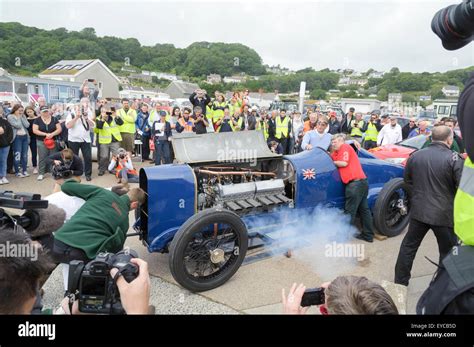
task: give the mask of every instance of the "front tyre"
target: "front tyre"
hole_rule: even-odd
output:
[[[246,255],[248,244],[248,236],[246,227],[238,215],[230,211],[222,209],[210,209],[199,212],[185,222],[171,241],[169,262],[171,273],[176,281],[185,288],[193,292],[206,291],[220,286],[230,279],[241,265]]]

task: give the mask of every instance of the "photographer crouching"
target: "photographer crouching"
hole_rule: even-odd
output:
[[[52,175],[55,182],[53,193],[61,191],[61,186],[65,180],[69,179],[73,179],[80,183],[84,168],[83,162],[81,158],[72,151],[72,150],[68,148],[61,151],[62,152],[55,153],[46,158],[47,165],[53,164],[52,169]]]
[[[115,169],[115,174],[119,183],[123,184],[132,183],[139,183],[139,177],[138,173],[134,168],[130,157],[127,151],[123,148],[119,148],[116,155],[112,155],[112,158],[107,170],[112,173]]]

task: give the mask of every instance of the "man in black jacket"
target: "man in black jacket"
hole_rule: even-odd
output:
[[[407,139],[409,135],[413,130],[417,129],[416,120],[415,118],[410,118],[409,123],[402,127],[402,139]]]
[[[354,107],[351,107],[348,113],[342,117],[341,122],[341,132],[344,133],[348,134],[350,132],[349,129],[350,122],[352,121],[354,117],[355,109]]]
[[[211,101],[211,100],[206,91],[201,89],[198,89],[193,92],[189,98],[189,100],[194,107],[193,108],[198,106],[201,107],[203,116],[206,116],[206,107]]]
[[[437,240],[440,256],[440,263],[457,241],[453,228],[453,211],[454,197],[461,178],[463,166],[463,159],[456,153],[449,149],[453,141],[453,133],[447,126],[439,126],[432,129],[432,144],[427,148],[417,151],[408,159],[405,170],[404,179],[410,190],[410,203],[411,209],[409,229],[402,242],[395,269],[395,283],[408,286],[411,269],[417,251],[426,233],[431,229],[434,233]]]

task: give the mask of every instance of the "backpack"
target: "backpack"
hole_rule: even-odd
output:
[[[430,314],[474,314],[474,247],[470,246],[455,246],[443,260],[432,280],[428,288],[421,296],[417,304],[416,313],[425,315]]]

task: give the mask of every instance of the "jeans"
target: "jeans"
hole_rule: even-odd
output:
[[[27,171],[28,157],[28,153],[29,139],[28,135],[17,135],[13,143],[14,161],[14,168],[16,174],[25,172]]]
[[[13,147],[11,144],[9,147],[9,151],[7,161],[7,173],[12,173],[13,169],[13,156],[14,158],[13,151]]]
[[[29,145],[31,153],[32,165],[32,166],[36,168],[38,163],[37,161],[38,153],[37,146],[37,142],[36,137],[32,136],[30,136],[30,141]]]
[[[100,144],[99,151],[99,172],[103,172],[107,171],[108,166],[110,159],[110,153],[114,154],[119,150],[120,146],[119,142],[112,142],[108,144]]]
[[[155,165],[160,165],[163,160],[163,164],[167,164],[171,163],[170,154],[169,142],[167,141],[156,141],[155,144]]]
[[[452,247],[456,245],[457,241],[457,238],[452,227],[430,225],[414,219],[410,219],[409,228],[401,244],[395,268],[395,283],[408,286],[411,275],[412,266],[418,249],[427,232],[431,229],[434,233],[437,240],[440,257],[439,258],[439,263],[441,263],[442,259],[448,254]]]
[[[121,183],[127,183],[125,182],[134,183],[139,183],[139,177],[136,175],[129,173],[128,174],[128,169],[125,168],[120,171],[119,176],[121,179]]]
[[[57,148],[50,149],[46,148],[43,141],[41,140],[37,140],[37,144],[39,160],[39,175],[44,175],[45,173],[50,171],[50,163],[49,166],[46,162],[46,158],[51,155],[57,152],[58,152]]]
[[[90,177],[92,174],[92,150],[91,143],[85,142],[73,142],[69,141],[68,144],[69,148],[75,153],[73,154],[79,155],[79,150],[81,150],[84,162],[84,172],[86,177]]]
[[[351,224],[354,224],[357,213],[360,215],[363,228],[362,237],[369,240],[372,240],[374,236],[372,215],[368,206],[368,202],[367,198],[368,194],[368,188],[369,188],[367,179],[349,182],[345,187],[345,207],[344,209],[345,213],[351,216]]]
[[[7,171],[7,161],[10,148],[10,146],[5,146],[7,147],[0,147],[0,178],[6,177]]]

